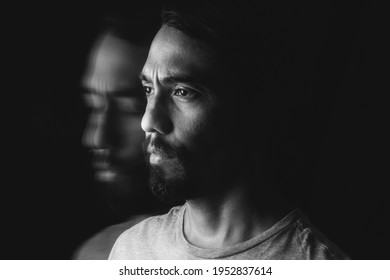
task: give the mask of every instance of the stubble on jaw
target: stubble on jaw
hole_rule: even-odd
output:
[[[162,140],[158,138],[152,138],[148,135],[144,142],[144,150],[147,162],[149,166],[149,186],[153,194],[157,196],[161,201],[169,203],[184,200],[188,198],[187,191],[188,187],[189,176],[188,172],[189,152],[187,149],[173,147]],[[150,154],[147,150],[152,150],[158,153],[163,160],[161,165],[150,164],[149,157],[150,159]]]

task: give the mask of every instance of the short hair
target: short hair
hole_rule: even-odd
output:
[[[235,76],[231,79],[227,78],[230,82],[237,81],[236,87],[242,92],[248,92],[242,82],[244,80],[253,80],[263,87],[270,85],[274,86],[273,80],[278,78],[277,70],[283,45],[283,41],[277,38],[281,33],[279,29],[282,24],[280,18],[275,16],[277,9],[264,1],[246,0],[233,1],[211,0],[164,0],[162,11],[162,24],[179,30],[189,36],[205,42],[210,46],[216,49],[225,69],[235,69],[229,73]]]
[[[305,38],[309,39],[311,34],[307,34],[304,29],[299,31],[299,27],[310,25],[303,20],[305,16],[300,4],[293,1],[271,1],[245,0],[230,1],[214,0],[166,0],[163,5],[162,24],[179,30],[189,36],[206,42],[217,49],[218,53],[230,64],[225,68],[231,70],[232,79],[226,78],[227,83],[237,82],[232,88],[238,102],[247,102],[241,110],[243,118],[239,129],[243,131],[260,131],[251,135],[251,152],[256,163],[260,158],[265,180],[269,185],[285,187],[284,191],[290,195],[303,180],[308,177],[308,166],[302,166],[302,157],[306,158],[306,164],[311,164],[315,131],[311,125],[315,119],[310,107],[310,94],[302,86],[304,79],[310,69],[304,68],[303,59],[309,59],[295,51],[305,43],[299,39]],[[247,141],[246,137],[241,137],[243,141]],[[291,188],[295,179],[297,183]],[[298,25],[303,21],[305,25]],[[303,37],[296,37],[299,33]]]
[[[168,0],[164,2],[162,14],[162,24],[175,28],[192,37],[213,44],[217,44],[221,43],[220,33],[221,29],[221,17],[222,15],[215,4],[215,1],[190,1],[186,0],[180,1]]]
[[[165,0],[162,12],[162,24],[175,28],[196,39],[204,41],[213,46],[219,50],[224,50],[233,53],[233,50],[239,47],[244,49],[251,47],[241,40],[247,41],[251,36],[251,30],[261,31],[255,23],[250,24],[249,20],[258,19],[258,17],[251,17],[247,12],[246,6],[233,5],[227,1],[215,0]],[[244,56],[240,52],[239,57]]]
[[[247,116],[252,112],[264,112],[261,107],[271,103],[262,101],[276,95],[269,94],[266,89],[267,85],[272,85],[277,76],[273,69],[280,47],[270,47],[270,42],[276,43],[271,36],[275,33],[275,25],[270,24],[273,10],[262,1],[246,0],[233,1],[211,0],[164,0],[162,11],[162,25],[174,28],[195,39],[202,41],[215,50],[215,58],[221,65],[228,87],[223,93],[222,102],[230,102],[230,105],[235,107],[235,114],[227,113],[232,122],[240,122],[242,127],[247,124],[249,130],[251,125],[247,120],[255,118]],[[256,83],[256,94],[254,94],[254,83]],[[258,113],[255,119],[259,118]]]
[[[301,37],[295,35],[301,33],[308,37],[312,35],[299,30],[303,25],[296,24],[305,20],[305,11],[301,9],[302,4],[289,0],[275,1],[243,0],[232,1],[214,0],[164,0],[162,11],[162,24],[179,30],[193,38],[207,42],[211,46],[216,48],[225,61],[231,64],[232,69],[237,69],[235,75],[240,75],[246,80],[252,79],[261,85],[264,98],[276,98],[278,102],[285,102],[290,106],[298,99],[302,97],[298,93],[279,95],[287,91],[291,92],[292,88],[306,74],[298,71],[306,71],[297,60],[308,59],[302,56],[298,58],[296,50],[304,43]],[[272,96],[267,94],[272,91]],[[305,21],[305,25],[311,25]]]

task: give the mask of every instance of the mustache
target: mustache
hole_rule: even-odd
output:
[[[159,153],[162,157],[167,159],[172,158],[176,158],[181,157],[180,155],[181,153],[179,149],[174,147],[169,144],[165,142],[160,138],[154,137],[153,140],[150,135],[145,138],[143,145],[143,148],[146,155],[152,153]]]
[[[188,167],[192,157],[190,152],[185,146],[177,147],[173,146],[166,142],[162,139],[158,137],[152,137],[149,134],[145,139],[143,144],[143,148],[146,156],[146,162],[149,162],[149,158],[148,158],[151,153],[158,153],[162,158],[166,159],[170,159],[175,158],[184,166]]]
[[[96,169],[105,168],[113,165],[113,160],[112,155],[109,150],[105,150],[101,149],[103,150],[91,150],[92,158],[92,167]]]

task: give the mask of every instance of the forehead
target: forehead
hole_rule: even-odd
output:
[[[115,87],[115,90],[127,87],[131,87],[138,82],[138,76],[143,66],[147,53],[147,47],[142,47],[136,46],[126,41],[107,33],[101,36],[97,41],[91,51],[86,71],[82,82],[85,87],[94,88],[107,87],[105,88]]]
[[[218,65],[216,62],[216,53],[214,49],[206,43],[191,37],[172,27],[166,26],[165,25],[160,28],[153,41],[149,53],[148,58],[142,71],[145,76],[150,77],[157,75],[161,78],[161,76],[170,75],[178,73],[188,76],[207,79],[211,76],[215,77],[218,72]]]

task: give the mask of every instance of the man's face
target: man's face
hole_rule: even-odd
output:
[[[84,97],[86,104],[91,110],[83,139],[84,144],[94,153],[93,166],[95,170],[96,179],[103,183],[119,185],[124,189],[129,187],[129,176],[140,166],[144,164],[142,148],[142,143],[144,139],[144,134],[140,126],[146,103],[143,91],[138,76],[146,59],[148,49],[135,46],[108,33],[103,35],[93,48],[83,81],[83,86],[86,90]]]
[[[215,51],[206,44],[186,35],[180,31],[171,27],[163,26],[157,34],[153,42],[146,62],[142,71],[141,78],[147,98],[147,106],[142,121],[142,127],[146,134],[146,145],[147,157],[151,167],[151,188],[154,193],[165,200],[189,199],[198,194],[198,190],[190,186],[193,182],[208,170],[216,154],[218,138],[216,119],[216,112],[219,102],[214,90],[219,87],[220,77],[220,70],[215,60]]]

